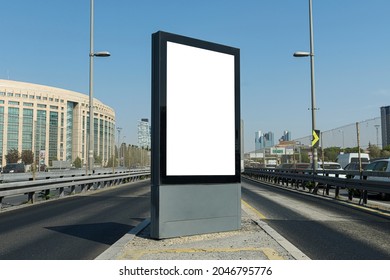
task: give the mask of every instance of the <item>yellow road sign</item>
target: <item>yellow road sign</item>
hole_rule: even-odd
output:
[[[319,138],[320,132],[320,130],[313,130],[312,134],[313,136],[312,143],[312,147],[316,148],[319,146],[319,142],[320,136]]]

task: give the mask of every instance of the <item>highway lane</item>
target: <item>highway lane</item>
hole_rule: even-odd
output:
[[[98,191],[37,204],[22,208],[0,213],[0,259],[20,260],[24,259],[57,260],[70,259],[83,260],[93,259],[118,240],[127,232],[136,226],[146,218],[150,216],[150,181],[146,180],[117,187],[113,187],[103,191]]]
[[[242,185],[242,198],[257,210],[259,215],[263,215],[267,223],[312,259],[339,260],[344,259],[351,260],[358,259],[369,260],[390,259],[390,218],[358,209],[335,202],[311,195],[307,195],[297,192],[292,192],[259,183],[254,183],[243,178]],[[362,269],[358,267],[354,269]]]

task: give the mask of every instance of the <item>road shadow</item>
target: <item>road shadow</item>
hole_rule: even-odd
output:
[[[81,224],[71,225],[48,227],[46,229],[58,232],[64,234],[96,242],[109,245],[113,244],[125,234],[134,228],[134,226],[130,225],[112,222],[105,222],[101,223]],[[137,220],[142,221],[143,219],[134,218],[131,220]]]

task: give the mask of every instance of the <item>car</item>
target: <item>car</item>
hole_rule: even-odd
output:
[[[11,164],[7,164],[3,169],[3,173],[24,173],[25,171],[25,165],[22,163],[9,163]]]
[[[352,162],[348,164],[344,167],[345,172],[346,171],[359,171],[360,167],[359,166],[359,162]],[[368,164],[367,162],[366,162],[362,162],[361,165],[363,171],[364,169]],[[348,174],[347,173],[346,178],[351,179],[349,178],[354,178],[354,174]]]
[[[363,171],[384,172],[385,173],[386,172],[390,173],[390,158],[386,158],[388,159],[380,159],[373,161],[365,166],[365,167]],[[364,176],[363,179],[375,181],[379,181],[390,182],[390,177],[388,176]],[[378,195],[383,199],[387,197],[390,197],[390,189],[388,193],[379,193],[369,192],[370,194],[374,194]],[[360,176],[355,176],[354,179],[360,179]]]
[[[334,171],[343,171],[343,170],[340,164],[336,162],[323,162],[319,161],[317,165],[317,171],[320,171],[320,175],[321,173],[325,175],[325,171],[329,171],[329,173],[332,173]],[[346,178],[346,175],[344,174],[338,174],[337,178]],[[336,175],[334,174],[329,174],[330,177],[336,177]]]
[[[301,170],[305,170],[309,168],[310,168],[311,164],[309,163],[284,163],[278,166],[277,165],[277,169],[284,169]]]
[[[358,171],[359,169],[359,163],[357,162],[352,162],[348,164],[344,167],[344,170]],[[370,163],[364,162],[363,162],[361,163],[362,167],[362,170],[364,170],[364,168]]]

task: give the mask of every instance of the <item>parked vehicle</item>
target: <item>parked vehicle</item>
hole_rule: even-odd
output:
[[[25,165],[22,163],[9,163],[11,164],[7,164],[3,169],[3,173],[24,173],[25,171]]]
[[[339,154],[336,159],[336,162],[340,164],[342,168],[344,168],[350,163],[359,163],[359,153],[346,153],[342,154]],[[362,163],[369,163],[370,161],[370,159],[369,154],[365,153],[360,153],[360,158]]]

